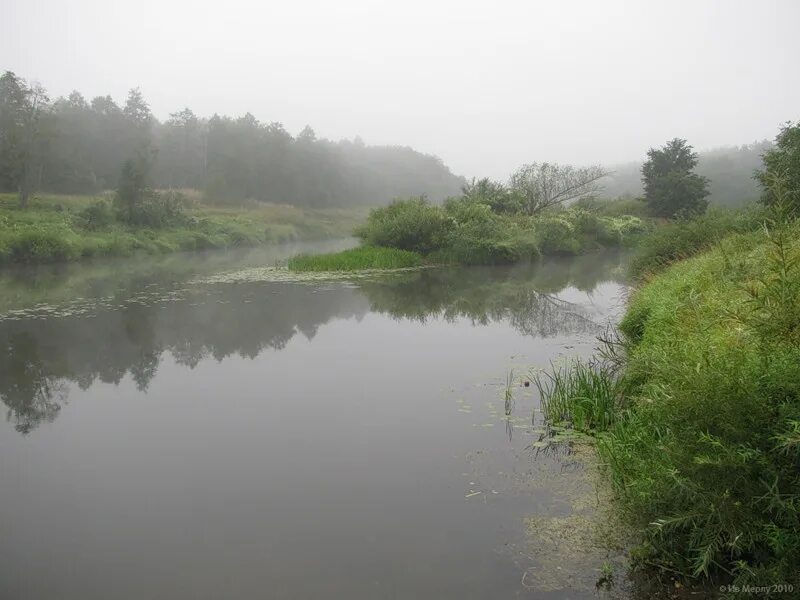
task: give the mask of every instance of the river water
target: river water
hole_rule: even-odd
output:
[[[268,270],[229,275],[241,269],[272,264],[294,252],[337,249],[352,242],[341,241],[227,253],[214,253],[0,272],[0,397],[5,414],[0,430],[0,599],[364,598],[593,598],[600,568],[610,555],[582,536],[564,537],[541,523],[565,523],[587,504],[587,462],[567,445],[544,444],[529,371],[595,348],[597,337],[623,310],[622,255],[601,254],[514,267],[434,269],[356,280],[283,280]]]

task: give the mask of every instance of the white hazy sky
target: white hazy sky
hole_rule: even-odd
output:
[[[252,113],[262,121],[281,121],[292,134],[310,123],[319,136],[335,139],[362,136],[367,143],[407,145],[440,156],[457,174],[504,178],[520,163],[537,161],[614,163],[641,159],[648,148],[679,135],[701,149],[774,137],[780,123],[800,118],[799,36],[800,0],[588,1],[423,1],[291,0],[279,2],[140,0],[0,0],[0,68],[43,83],[54,97],[78,89],[87,97],[109,94],[122,103],[129,88],[139,86],[159,119],[187,105],[200,115]]]

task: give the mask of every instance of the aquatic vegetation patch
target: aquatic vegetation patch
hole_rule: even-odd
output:
[[[422,262],[422,256],[416,252],[391,248],[362,246],[362,247],[350,249],[339,252],[323,254],[306,254],[294,256],[288,260],[288,269],[297,272],[319,272],[403,269],[420,266]]]
[[[204,284],[217,284],[267,282],[301,283],[316,284],[328,281],[338,281],[344,283],[351,281],[363,279],[374,279],[402,274],[423,267],[414,267],[391,269],[367,269],[351,271],[292,271],[287,268],[279,267],[258,267],[216,274],[192,279],[189,283],[193,285]]]
[[[534,374],[533,380],[539,390],[541,406],[545,417],[551,425],[561,425],[566,424],[580,432],[591,433],[606,431],[615,421],[620,411],[621,397],[616,379],[609,369],[601,364],[575,360],[565,364],[551,365],[551,369]]]

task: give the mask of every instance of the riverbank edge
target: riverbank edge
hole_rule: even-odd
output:
[[[719,384],[710,385],[714,369],[735,381],[737,368],[755,379],[775,378],[775,372],[761,372],[763,360],[774,363],[799,358],[796,339],[781,337],[797,331],[800,310],[790,310],[800,299],[800,225],[772,222],[760,230],[723,236],[713,247],[698,248],[696,254],[680,258],[641,279],[629,298],[627,310],[616,333],[605,340],[597,355],[583,367],[607,387],[608,399],[572,371],[561,373],[563,387],[544,391],[543,405],[551,401],[550,420],[567,421],[594,437],[602,472],[614,489],[616,510],[628,525],[641,532],[632,551],[632,570],[663,581],[665,590],[695,590],[713,597],[722,587],[776,583],[775,577],[797,589],[798,539],[789,534],[798,517],[789,501],[778,519],[775,509],[759,509],[757,496],[770,493],[755,481],[750,492],[733,487],[736,468],[781,474],[787,454],[797,453],[798,394],[797,382],[787,377],[775,381],[794,394],[789,415],[781,414],[781,423],[761,423],[762,434],[747,435],[748,427],[758,427],[759,409],[773,415],[776,401],[769,387],[750,390],[758,401],[745,407],[743,398]],[[737,449],[726,428],[745,435],[745,444],[758,454],[761,465],[725,463],[725,454]],[[675,435],[680,415],[665,409],[679,399],[701,425],[682,424],[690,434]],[[688,508],[695,508],[704,492],[711,507],[706,522],[688,524]],[[775,476],[783,499],[797,498],[799,479]],[[674,474],[673,487],[695,485],[695,495],[687,500],[669,492],[670,468]],[[768,531],[783,531],[785,546],[769,554]],[[784,305],[757,305],[777,287]],[[714,535],[705,545],[692,538],[691,527]],[[651,452],[637,457],[634,451],[647,451],[634,436],[646,433]],[[724,360],[731,360],[730,347],[740,354],[741,363],[725,370]],[[737,550],[737,528],[752,547]],[[769,324],[783,316],[785,331],[778,331]],[[717,446],[718,454],[699,452],[702,445]],[[721,515],[727,501],[739,512]],[[719,485],[709,485],[705,469],[709,469]],[[686,449],[687,438],[694,436],[696,445]],[[762,558],[747,562],[748,551]],[[728,563],[724,561],[725,547],[730,554]],[[687,515],[686,523],[680,522],[681,513]],[[750,407],[755,417],[744,413]],[[683,564],[676,558],[683,552]]]
[[[0,268],[12,265],[32,265],[77,262],[88,258],[107,257],[112,258],[129,257],[137,254],[160,255],[178,252],[254,247],[301,241],[317,241],[350,237],[354,228],[365,219],[367,208],[339,209],[314,209],[272,204],[256,204],[240,207],[208,206],[197,204],[187,209],[179,223],[157,228],[127,226],[118,222],[95,224],[87,220],[86,211],[100,198],[77,196],[42,196],[33,200],[29,208],[22,210],[17,207],[15,197],[0,194]]]

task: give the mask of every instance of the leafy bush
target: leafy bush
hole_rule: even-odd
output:
[[[581,249],[580,243],[576,236],[575,228],[566,215],[562,214],[556,214],[543,217],[537,221],[536,227],[538,246],[541,253],[546,255],[557,254],[576,254],[580,253]]]
[[[463,264],[491,264],[512,263],[537,257],[541,254],[576,254],[604,247],[620,246],[627,238],[647,229],[640,219],[630,216],[615,218],[600,216],[588,210],[578,208],[549,210],[535,216],[499,213],[481,199],[479,182],[466,190],[474,193],[446,200],[443,208],[432,206],[419,197],[396,202],[387,207],[373,210],[366,225],[358,230],[357,234],[365,244],[414,250],[423,253],[435,252],[436,259]]]
[[[116,219],[110,205],[106,201],[101,199],[81,210],[78,215],[84,222],[84,226],[88,229],[95,230],[109,226]]]
[[[128,207],[118,212],[118,218],[129,225],[154,228],[160,228],[178,225],[184,222],[185,218],[183,212],[186,201],[181,193],[173,191],[162,193],[151,190],[146,190],[137,204],[133,207]]]
[[[355,235],[361,239],[366,245],[390,247],[423,253],[431,252],[442,247],[452,224],[451,220],[447,218],[441,208],[430,204],[423,196],[404,200],[395,200],[389,206],[373,209],[370,213],[366,224],[355,231]]]
[[[445,205],[445,214],[452,219],[453,225],[446,238],[444,249],[439,256],[447,261],[470,265],[477,264],[505,264],[538,257],[538,248],[533,235],[527,235],[511,218],[495,214],[488,205],[478,202],[459,200],[449,200]]]
[[[24,231],[11,238],[7,251],[11,261],[24,263],[33,262],[59,262],[73,259],[79,256],[79,251],[75,243],[62,231],[44,229]]]

